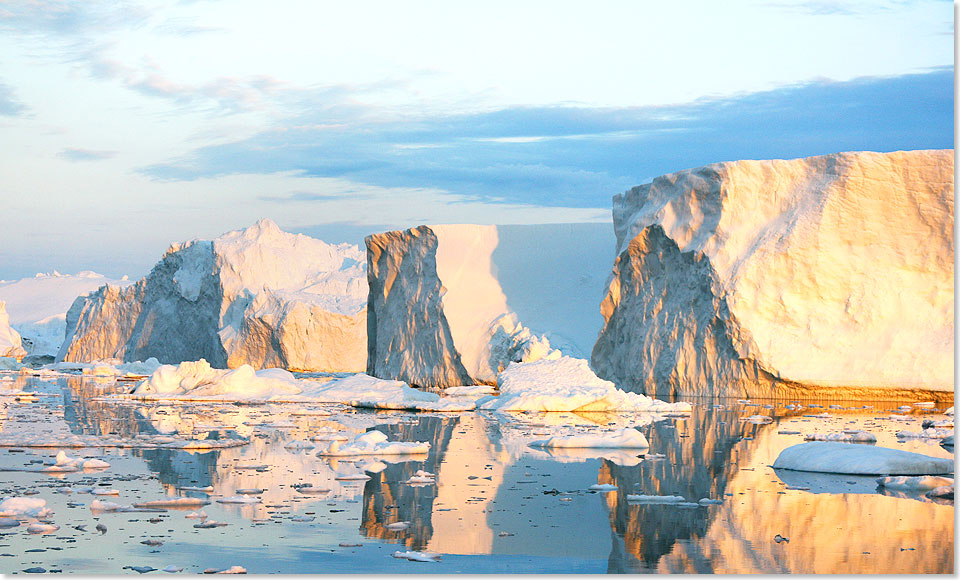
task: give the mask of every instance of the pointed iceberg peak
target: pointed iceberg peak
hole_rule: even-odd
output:
[[[253,225],[244,230],[244,237],[251,238],[256,238],[262,235],[270,235],[283,232],[275,222],[268,218],[262,218]]]

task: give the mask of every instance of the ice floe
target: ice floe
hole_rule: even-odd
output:
[[[804,436],[804,441],[828,441],[845,442],[868,443],[874,443],[878,440],[874,434],[860,430],[843,430],[845,431],[834,433],[811,433]]]
[[[409,550],[411,551],[395,551],[392,555],[394,558],[407,560],[417,562],[439,562],[441,558],[440,554],[431,552],[415,551]]]
[[[689,412],[693,407],[687,402],[669,403],[643,395],[618,389],[612,382],[601,379],[590,369],[586,360],[564,356],[553,360],[546,359],[524,363],[512,363],[498,374],[497,381],[500,392],[499,397],[489,397],[478,400],[478,408],[486,410],[511,411],[656,411],[660,412],[669,411]]]
[[[585,448],[642,449],[649,448],[649,442],[641,432],[635,429],[624,429],[615,431],[592,434],[557,436],[544,440],[533,441],[529,445],[535,447],[558,448]]]
[[[655,495],[633,494],[627,494],[626,500],[631,503],[637,503],[676,504],[686,502],[686,498],[678,495]]]
[[[317,453],[321,456],[384,455],[427,454],[430,449],[430,442],[403,442],[389,441],[387,435],[377,430],[371,430],[356,437],[352,440],[345,442],[335,440]]]
[[[876,480],[877,484],[882,487],[893,490],[908,491],[921,491],[926,492],[937,488],[954,484],[954,479],[937,476],[895,476],[893,477],[881,477]]]
[[[11,518],[23,517],[46,518],[53,514],[53,510],[46,507],[46,500],[40,498],[26,497],[18,497],[7,497],[0,501],[0,517]]]
[[[816,472],[869,475],[936,475],[953,473],[954,465],[952,460],[938,458],[897,449],[835,442],[818,442],[801,443],[784,449],[773,463],[774,468]]]

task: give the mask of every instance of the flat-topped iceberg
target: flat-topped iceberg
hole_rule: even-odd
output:
[[[791,396],[831,391],[839,397],[863,396],[866,390],[930,390],[930,400],[952,399],[954,380],[954,154],[952,150],[882,153],[854,152],[791,160],[722,162],[666,175],[614,197],[613,212],[618,254],[601,308],[605,322],[590,359],[599,376],[642,392],[718,396]]]
[[[954,462],[949,459],[938,458],[902,450],[849,443],[829,442],[809,442],[792,446],[783,450],[774,462],[773,467],[790,470],[857,475],[938,475],[954,473]]]
[[[173,245],[147,277],[126,288],[109,285],[75,301],[66,315],[66,336],[57,358],[61,361],[87,361],[110,358],[132,361],[155,357],[165,364],[204,359],[217,368],[238,368],[246,363],[255,368],[277,367],[297,370],[358,371],[366,366],[366,289],[365,256],[358,246],[347,244],[332,245],[306,236],[283,232],[270,220],[262,220],[247,229],[227,233],[212,241],[191,241]]]

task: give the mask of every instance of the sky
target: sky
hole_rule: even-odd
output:
[[[667,173],[720,161],[803,157],[852,150],[886,151],[954,147],[954,4],[948,0],[803,1],[794,0],[542,2],[323,1],[163,0],[153,2],[0,0],[0,279],[15,279],[39,272],[93,270],[114,278],[144,276],[172,242],[210,238],[270,217],[285,230],[360,244],[365,233],[432,223],[524,223],[609,222],[611,196]]]

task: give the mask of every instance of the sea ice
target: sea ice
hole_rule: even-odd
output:
[[[318,452],[318,456],[385,455],[425,454],[429,452],[430,442],[389,442],[387,435],[377,430],[371,430],[356,437],[352,440],[345,443],[338,441],[333,441],[325,448]]]
[[[418,562],[439,562],[441,558],[441,555],[433,552],[413,551],[396,551],[391,555],[395,558]]]
[[[529,444],[534,447],[561,448],[609,448],[642,449],[649,448],[649,443],[643,433],[635,429],[624,429],[615,431],[592,434],[557,436],[544,440],[533,441]]]
[[[882,487],[893,490],[904,491],[913,491],[926,492],[944,486],[953,485],[955,479],[946,477],[932,476],[898,476],[894,477],[881,477],[876,480],[877,484]]]
[[[633,494],[628,494],[626,497],[627,501],[633,503],[662,503],[673,504],[686,503],[686,499],[682,496],[668,495],[655,495]]]
[[[40,498],[26,497],[17,497],[7,497],[0,501],[0,517],[14,518],[28,516],[26,517],[45,518],[53,514],[53,510],[46,507],[46,500]]]
[[[773,467],[792,470],[862,475],[924,475],[953,473],[954,466],[953,461],[895,449],[847,443],[829,442],[808,442],[789,447],[783,450],[774,462]]]
[[[878,440],[874,434],[860,430],[845,430],[838,433],[812,433],[804,436],[804,441],[828,441],[845,442],[868,443],[874,443]]]
[[[501,395],[477,400],[478,408],[486,410],[509,411],[575,411],[579,412],[600,411],[690,411],[693,407],[687,402],[669,403],[639,394],[620,390],[612,382],[601,379],[590,369],[586,360],[563,356],[557,359],[522,363],[512,363],[496,377]]]

